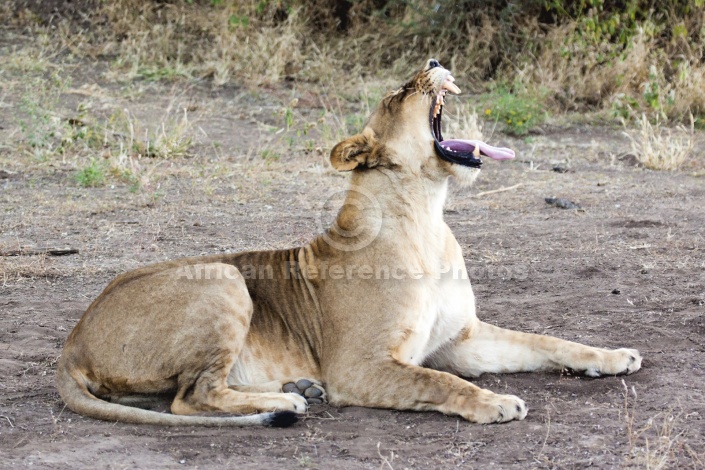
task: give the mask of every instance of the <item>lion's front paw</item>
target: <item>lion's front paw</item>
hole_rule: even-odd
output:
[[[626,375],[631,374],[637,371],[641,368],[642,358],[639,352],[634,349],[621,348],[617,350],[605,351],[601,366],[586,368],[585,375],[592,377],[598,377],[606,375]]]
[[[288,393],[294,393],[304,397],[309,404],[322,404],[327,402],[327,395],[322,383],[314,380],[302,378],[291,382],[285,383],[282,388],[282,391]]]
[[[256,407],[259,412],[282,411],[291,411],[297,413],[305,413],[308,408],[308,404],[305,398],[297,394],[287,393],[277,393],[267,392],[265,393],[256,394],[257,398]]]
[[[468,418],[472,421],[483,424],[498,423],[507,422],[513,420],[522,420],[527,416],[528,408],[523,400],[513,395],[501,395],[486,391],[485,396],[481,397],[477,405],[476,409],[471,412]]]

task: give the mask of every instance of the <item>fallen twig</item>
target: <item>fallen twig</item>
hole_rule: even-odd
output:
[[[546,418],[547,427],[546,434],[541,448],[538,454],[535,459],[536,463],[542,464],[541,458],[545,449],[548,437],[549,437],[550,429],[551,428],[550,413],[549,409],[547,409],[547,420]]]
[[[389,467],[390,470],[393,470],[393,465],[392,467],[391,462],[393,462],[394,457],[394,453],[395,452],[391,451],[389,459],[382,455],[380,448],[382,442],[378,442],[377,445],[377,452],[379,456],[382,460],[382,464],[380,465],[380,469],[384,467],[385,465]]]
[[[307,416],[306,418],[307,420],[311,419],[328,420],[338,420],[341,418],[337,418],[332,415],[327,411],[324,412],[328,415],[328,417],[320,416]]]
[[[481,192],[474,195],[471,197],[477,198],[488,195],[496,193],[508,191],[516,189],[524,185],[523,183],[518,183],[518,184],[508,187],[503,187],[498,189]]]
[[[0,256],[4,257],[17,256],[34,256],[38,255],[61,256],[71,255],[79,253],[79,249],[67,247],[68,248],[30,248],[7,251],[0,251]]]

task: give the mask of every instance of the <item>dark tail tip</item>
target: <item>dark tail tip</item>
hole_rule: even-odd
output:
[[[274,412],[270,418],[264,423],[267,425],[273,427],[288,427],[292,425],[298,421],[298,417],[297,414],[291,411],[282,411],[278,412]]]

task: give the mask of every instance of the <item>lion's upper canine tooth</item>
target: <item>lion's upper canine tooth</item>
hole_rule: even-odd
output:
[[[445,89],[455,94],[460,94],[461,90],[453,83],[455,79],[451,76],[453,75],[448,75],[448,76],[444,81],[442,85],[442,89]]]

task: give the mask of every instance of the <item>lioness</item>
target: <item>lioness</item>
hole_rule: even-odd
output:
[[[351,187],[332,227],[306,246],[280,251],[249,252],[182,259],[149,266],[117,276],[91,305],[68,338],[57,369],[57,386],[68,407],[78,413],[105,420],[166,425],[290,425],[310,402],[409,410],[434,410],[478,423],[496,423],[525,418],[528,408],[519,397],[486,391],[457,376],[476,377],[485,372],[514,372],[569,368],[592,377],[633,373],[641,367],[641,357],[635,349],[602,350],[546,336],[516,332],[489,325],[476,318],[474,297],[459,244],[442,218],[450,175],[469,185],[478,175],[483,156],[498,159],[514,158],[513,152],[476,141],[442,139],[441,118],[446,93],[460,93],[449,71],[432,59],[408,82],[382,99],[361,133],[337,144],[329,157],[336,170],[352,172]],[[172,415],[125,405],[134,395],[173,394]],[[203,416],[204,412],[246,414],[250,416]]]

